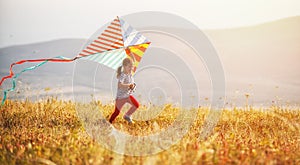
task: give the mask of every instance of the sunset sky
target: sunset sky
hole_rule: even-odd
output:
[[[178,15],[183,17],[195,24],[201,29],[217,29],[247,26],[293,16],[300,15],[300,0],[253,0],[249,1],[233,0],[222,1],[214,0],[207,1],[205,0],[181,1],[174,2],[174,0],[168,0],[164,1],[156,0],[147,1],[129,0],[126,1],[122,0],[118,1],[112,0],[108,1],[90,0],[59,0],[0,0],[0,48],[18,44],[26,44],[45,41],[62,38],[89,38],[96,30],[116,16],[122,16],[128,14],[144,11],[163,11]]]

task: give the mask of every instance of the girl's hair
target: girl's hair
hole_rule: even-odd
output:
[[[119,66],[117,70],[117,77],[118,79],[121,74],[122,67],[127,66],[129,64],[133,64],[133,62],[131,58],[125,58],[122,63],[122,66]]]

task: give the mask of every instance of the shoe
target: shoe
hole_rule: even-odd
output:
[[[134,123],[134,121],[128,116],[124,115],[124,117],[123,118],[130,123]]]

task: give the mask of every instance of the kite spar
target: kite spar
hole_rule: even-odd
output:
[[[0,87],[4,81],[11,78],[12,80],[12,87],[3,91],[3,97],[1,105],[3,105],[7,97],[7,93],[13,91],[16,87],[16,79],[23,73],[27,71],[35,69],[49,62],[72,62],[76,60],[82,59],[94,61],[104,65],[115,70],[122,65],[122,60],[128,57],[134,59],[134,73],[150,43],[148,39],[123,20],[118,17],[114,19],[96,39],[82,50],[78,55],[73,58],[68,58],[61,56],[56,57],[52,58],[39,59],[29,60],[23,60],[10,64],[10,74],[2,78],[0,82]],[[40,63],[31,67],[23,69],[21,72],[15,74],[13,71],[13,66],[25,63],[35,63],[40,61]]]

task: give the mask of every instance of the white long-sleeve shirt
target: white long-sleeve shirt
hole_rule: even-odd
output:
[[[123,72],[122,71],[118,80],[118,83],[126,84],[130,84],[134,83],[134,79],[132,75],[133,74],[126,74]],[[118,86],[116,98],[119,99],[126,98],[134,92],[132,91],[127,89],[121,88]]]

